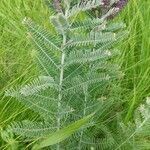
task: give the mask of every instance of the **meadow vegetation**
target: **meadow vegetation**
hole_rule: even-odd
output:
[[[49,22],[49,18],[53,13],[45,4],[42,0],[35,1],[27,0],[1,0],[0,3],[0,129],[6,128],[10,123],[14,121],[29,120],[38,120],[38,114],[24,106],[24,105],[20,103],[14,98],[5,96],[5,91],[11,87],[13,87],[26,84],[30,81],[40,73],[35,63],[35,51],[30,41],[27,37],[27,31],[22,22],[22,21],[26,16],[30,18],[35,22],[40,25],[44,27],[48,30],[55,33],[55,32],[51,30],[52,26],[50,26]],[[116,81],[117,88],[118,92],[121,88],[121,92],[117,93],[120,100],[118,103],[119,110],[123,110],[123,114],[122,119],[125,124],[127,124],[130,122],[134,122],[134,112],[141,104],[145,103],[146,98],[150,96],[150,64],[149,66],[150,58],[150,40],[149,36],[150,32],[150,0],[130,0],[128,4],[122,12],[112,20],[110,20],[110,23],[117,22],[121,21],[125,23],[129,32],[129,34],[127,38],[115,46],[120,50],[121,55],[114,60],[118,62],[121,67],[121,71],[124,73],[124,77]],[[7,145],[5,141],[0,137],[0,145],[1,149],[7,149]],[[148,144],[145,146],[148,150],[150,147],[149,143]],[[146,138],[146,140],[149,139],[149,134]],[[111,126],[115,126],[114,124]]]

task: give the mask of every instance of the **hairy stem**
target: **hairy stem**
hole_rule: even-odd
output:
[[[61,107],[62,95],[62,86],[64,74],[64,66],[65,58],[65,54],[64,50],[62,50],[61,63],[60,77],[59,82],[59,88],[58,103],[58,109],[57,124],[57,130],[59,131],[61,126],[60,121],[61,123],[60,112]],[[66,35],[63,35],[63,41],[62,48],[66,43]],[[57,150],[61,149],[60,148],[60,146],[58,143],[57,145]]]

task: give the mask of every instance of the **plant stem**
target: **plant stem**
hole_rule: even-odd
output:
[[[60,129],[61,124],[60,126],[61,119],[60,114],[61,105],[62,97],[62,86],[64,74],[64,67],[65,57],[65,53],[63,49],[62,49],[61,64],[60,76],[59,83],[59,88],[58,103],[58,109],[57,124],[57,131],[61,130]],[[66,43],[66,35],[63,35],[63,41],[62,48]],[[61,149],[60,148],[59,142],[57,145],[57,150]]]

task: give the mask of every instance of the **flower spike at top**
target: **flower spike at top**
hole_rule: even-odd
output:
[[[108,9],[112,8],[116,8],[114,9],[118,11],[116,11],[108,17],[108,19],[112,19],[126,6],[128,2],[128,0],[119,0],[115,2],[114,2],[112,5],[110,0],[109,0],[103,0],[104,6],[102,9],[104,11],[108,11]]]

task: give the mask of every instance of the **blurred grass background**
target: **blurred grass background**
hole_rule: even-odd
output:
[[[12,98],[4,97],[4,92],[8,87],[15,86],[22,84],[34,76],[38,73],[35,65],[34,65],[32,57],[33,53],[32,48],[27,38],[26,30],[22,24],[22,20],[27,16],[31,18],[40,24],[45,25],[43,26],[48,26],[49,20],[49,12],[46,6],[44,5],[43,0],[38,0],[34,1],[28,0],[0,0],[0,129],[4,127],[15,119],[20,120],[27,118],[33,119],[37,116],[33,115],[31,117],[31,111],[27,110],[22,105],[18,103]],[[2,140],[0,140],[0,145],[2,145]]]
[[[23,18],[27,16],[31,18],[36,22],[40,24],[49,28],[49,16],[50,14],[47,7],[44,5],[43,0],[38,0],[34,1],[30,0],[1,0],[0,3],[0,92],[0,128],[4,127],[9,123],[14,120],[18,120],[28,118],[33,119],[35,116],[30,115],[31,112],[26,110],[22,105],[17,103],[14,99],[9,98],[5,98],[3,94],[8,87],[15,86],[22,84],[34,76],[36,76],[38,72],[36,67],[33,62],[33,53],[32,48],[28,41],[26,37],[26,31],[22,23]],[[122,67],[122,69],[125,73],[125,77],[120,83],[124,91],[124,95],[125,107],[127,112],[125,117],[125,121],[128,122],[132,117],[133,112],[136,107],[146,98],[144,97],[150,96],[150,30],[150,0],[130,0],[128,5],[115,19],[115,21],[121,21],[125,22],[130,33],[128,38],[118,46],[120,50],[121,48],[122,55],[118,60]],[[1,146],[1,139],[0,144]]]
[[[127,114],[125,117],[125,121],[128,122],[131,118],[133,114],[133,111],[145,98],[146,97],[150,95],[150,20],[150,0],[129,0],[129,1],[128,5],[120,15],[115,19],[117,20],[121,20],[125,22],[129,31],[129,36],[125,41],[124,43],[120,43],[119,48],[120,48],[122,52],[122,56],[119,61],[125,74],[125,77],[121,84],[122,84],[122,86],[125,91],[124,100],[127,101],[126,106],[125,106],[127,110]]]

